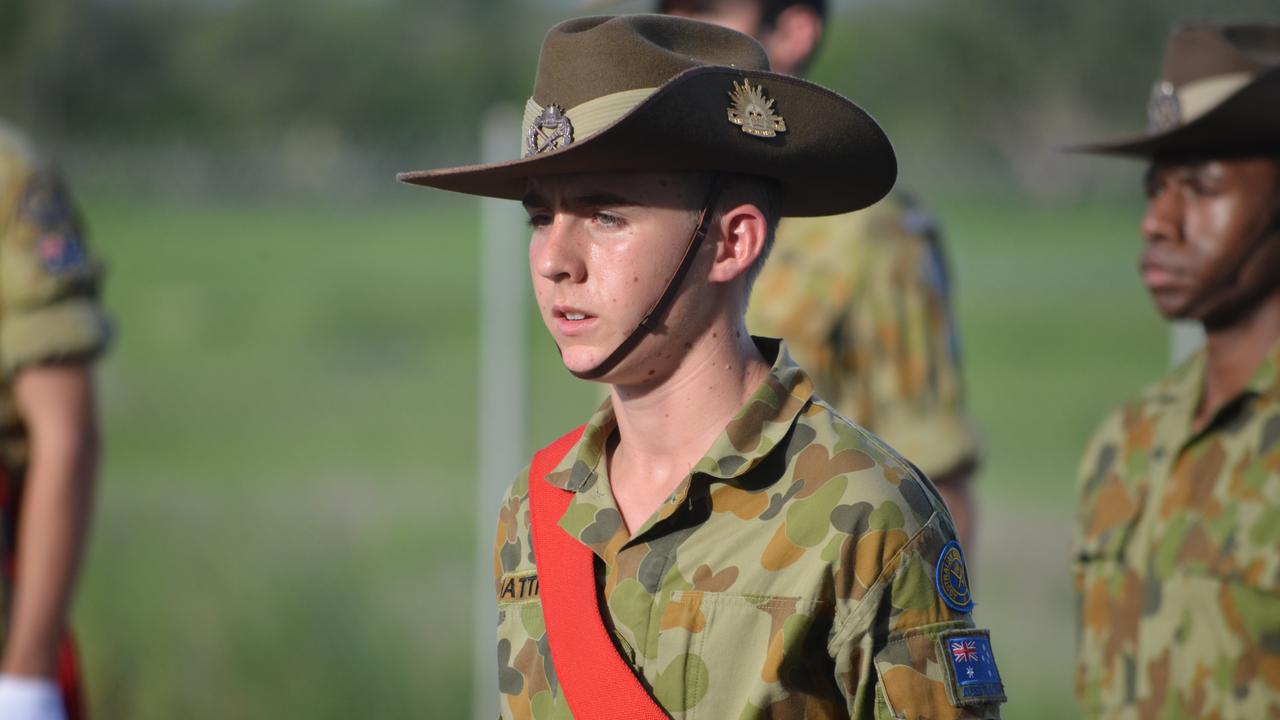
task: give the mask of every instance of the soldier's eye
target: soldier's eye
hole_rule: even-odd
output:
[[[545,213],[530,213],[526,223],[533,228],[543,227],[551,223],[551,218],[549,214]]]
[[[626,221],[619,216],[604,212],[596,212],[593,217],[594,221],[599,225],[610,228],[619,228],[625,225]]]

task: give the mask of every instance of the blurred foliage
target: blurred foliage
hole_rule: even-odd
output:
[[[4,4],[4,39],[18,38],[6,57],[0,109],[46,131],[55,126],[60,139],[119,142],[181,140],[215,144],[271,141],[292,128],[322,128],[355,142],[376,138],[404,142],[426,134],[463,136],[493,98],[524,95],[540,35],[522,30],[547,24],[529,21],[530,9],[512,0],[488,0],[484,3],[326,0],[273,0],[269,2],[164,2],[160,0],[21,0]]]
[[[864,5],[838,16],[812,74],[815,79],[849,94],[882,122],[897,145],[909,175],[945,175],[944,184],[1009,176],[1018,187],[1035,194],[1053,193],[1066,186],[1083,187],[1082,176],[1098,163],[1075,165],[1059,148],[1083,140],[1125,136],[1143,131],[1148,94],[1158,74],[1168,33],[1176,23],[1269,18],[1280,22],[1276,0],[1234,0],[1229,4],[1206,0],[1144,0],[1069,2],[1014,0],[901,0]]]
[[[417,166],[473,161],[479,117],[496,101],[519,103],[527,96],[543,29],[568,14],[602,11],[581,0],[491,0],[481,3],[452,0],[8,0],[0,11],[0,113],[32,127],[37,135],[82,157],[86,147],[109,155],[83,164],[112,167],[112,182],[148,186],[148,171],[109,153],[111,148],[150,148],[162,188],[178,177],[222,173],[238,188],[241,178],[256,178],[263,187],[333,187],[334,182],[381,184],[409,156]],[[1147,0],[1072,2],[1013,0],[865,0],[838,6],[813,77],[851,96],[881,120],[900,149],[905,175],[912,183],[1012,185],[1038,197],[1095,190],[1099,165],[1065,160],[1057,148],[1075,141],[1140,131],[1147,97],[1169,29],[1178,21],[1276,16],[1275,0]],[[614,11],[644,10],[644,3],[612,4]]]
[[[324,125],[351,139],[385,138],[414,142],[424,135],[467,136],[485,107],[496,100],[525,97],[543,29],[575,6],[557,8],[524,0],[453,1],[375,0],[168,1],[160,0],[8,0],[0,10],[0,111],[76,138],[121,141],[178,137],[216,143],[262,140],[285,128]],[[1125,2],[1028,2],[1024,0],[901,0],[840,7],[815,73],[818,80],[854,94],[913,136],[931,133],[970,137],[989,150],[1067,106],[1086,121],[1109,126],[1140,127],[1141,110],[1169,28],[1177,20],[1275,15],[1275,0],[1129,0]]]

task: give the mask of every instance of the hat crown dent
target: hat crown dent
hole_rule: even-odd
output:
[[[659,87],[683,72],[701,66],[726,66],[749,70],[769,71],[768,57],[758,42],[746,35],[705,22],[659,15],[626,15],[578,18],[562,22],[549,31],[542,46],[532,96],[533,100],[543,106],[554,104],[569,109],[593,99],[624,91]]]
[[[1178,26],[1172,34],[1165,53],[1161,76],[1162,80],[1178,86],[1212,77],[1241,73],[1253,75],[1280,64],[1280,25],[1262,24],[1201,25]]]

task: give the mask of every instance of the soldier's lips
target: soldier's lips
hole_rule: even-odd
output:
[[[1144,255],[1140,267],[1140,272],[1144,285],[1153,290],[1158,290],[1172,287],[1181,284],[1183,273],[1178,267]]]
[[[583,310],[567,306],[557,306],[553,307],[553,318],[558,332],[563,336],[570,337],[581,335],[592,330],[599,318]]]

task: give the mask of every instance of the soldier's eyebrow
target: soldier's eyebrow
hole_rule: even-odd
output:
[[[641,204],[636,201],[611,192],[592,192],[582,195],[563,198],[563,204],[570,209],[635,206]],[[531,190],[522,197],[522,203],[526,209],[533,208],[551,208],[551,203],[535,190]]]
[[[544,208],[548,207],[548,203],[545,198],[536,191],[528,191],[523,197],[521,201],[523,206],[527,209],[532,208]]]
[[[635,201],[614,193],[606,192],[594,192],[589,194],[569,199],[569,204],[574,207],[608,207],[631,206],[638,205]]]

